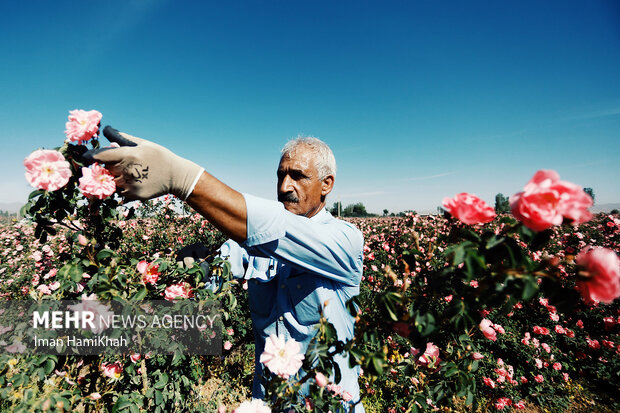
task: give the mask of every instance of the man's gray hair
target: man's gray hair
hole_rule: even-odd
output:
[[[336,162],[332,151],[326,143],[315,137],[302,137],[300,136],[286,143],[282,150],[282,158],[286,156],[291,157],[294,153],[299,145],[303,145],[309,147],[315,156],[315,166],[318,171],[320,180],[329,175],[336,176]]]

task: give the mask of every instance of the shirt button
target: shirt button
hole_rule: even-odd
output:
[[[301,289],[301,285],[299,284],[297,284],[297,289]]]
[[[283,283],[281,286],[282,289],[286,288],[286,287]]]
[[[279,319],[281,321],[285,320],[284,319],[283,316],[280,316]]]

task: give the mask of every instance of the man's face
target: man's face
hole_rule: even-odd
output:
[[[325,205],[324,196],[331,191],[331,184],[333,184],[333,177],[324,180],[320,180],[311,149],[304,145],[300,145],[295,150],[291,156],[284,156],[281,160],[277,171],[278,183],[278,200],[284,204],[285,209],[295,214],[310,217],[314,215]]]

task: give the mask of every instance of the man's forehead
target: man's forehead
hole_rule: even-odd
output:
[[[311,168],[315,167],[315,154],[310,149],[306,147],[299,146],[293,152],[286,154],[281,157],[278,169],[304,169]]]

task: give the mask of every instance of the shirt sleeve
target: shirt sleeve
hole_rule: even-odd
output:
[[[277,259],[347,285],[359,285],[362,273],[363,247],[363,236],[356,227],[346,222],[334,219],[324,222],[296,215],[285,210],[281,203],[243,194],[246,202],[247,212],[247,238],[243,245],[251,255],[258,255]]]

